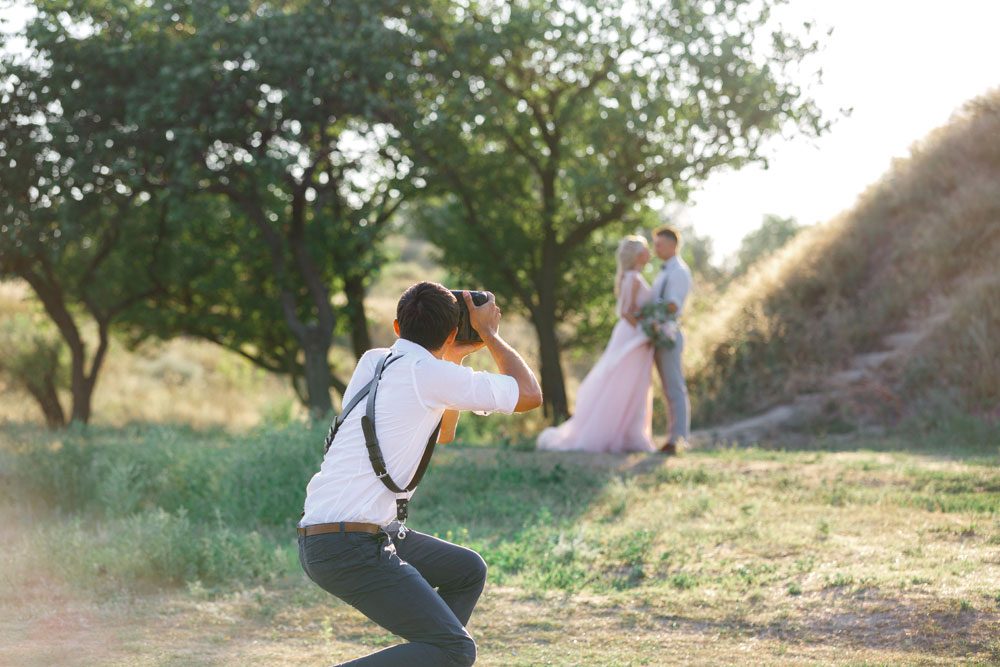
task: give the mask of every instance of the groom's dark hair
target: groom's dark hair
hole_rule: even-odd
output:
[[[681,236],[680,232],[675,228],[668,225],[664,225],[654,229],[654,236],[664,236],[673,240],[676,244],[680,245]]]
[[[429,350],[435,350],[441,347],[458,324],[459,320],[460,308],[456,298],[449,290],[440,284],[431,282],[420,282],[409,287],[401,296],[397,306],[396,317],[399,323],[400,337],[420,345]]]

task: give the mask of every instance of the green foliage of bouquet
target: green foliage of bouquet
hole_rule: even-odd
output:
[[[653,301],[641,307],[639,314],[639,323],[642,330],[657,348],[671,349],[675,346],[678,333],[678,328],[676,320],[676,314],[668,310],[669,303]]]

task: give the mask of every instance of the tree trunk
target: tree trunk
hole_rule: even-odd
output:
[[[49,316],[56,325],[71,354],[71,389],[73,404],[71,412],[71,419],[87,423],[90,415],[90,393],[94,383],[88,380],[85,368],[86,364],[86,345],[67,305],[60,287],[52,280],[46,280],[39,274],[32,271],[25,271],[18,274],[30,284]],[[96,375],[98,361],[91,375]]]
[[[59,429],[66,425],[65,415],[58,397],[54,377],[47,375],[45,377],[27,384],[28,390],[40,407],[46,420],[46,425],[51,429]]]
[[[98,321],[98,346],[91,361],[89,374],[84,371],[86,363],[86,346],[81,346],[76,349],[72,349],[72,365],[73,371],[71,388],[72,398],[71,421],[76,421],[87,424],[91,415],[92,400],[98,376],[109,346],[109,324],[104,321]]]
[[[561,352],[556,327],[556,289],[561,263],[560,251],[554,229],[555,212],[558,205],[556,197],[556,178],[559,159],[559,135],[540,127],[550,151],[549,157],[540,173],[541,184],[543,241],[541,248],[541,261],[537,277],[538,306],[532,314],[539,342],[543,393],[545,397],[544,406],[545,414],[556,426],[569,417],[564,375],[561,366]]]
[[[76,346],[70,345],[71,353],[71,395],[72,399],[71,416],[71,421],[79,421],[85,424],[89,421],[90,411],[90,403],[87,388],[87,380],[85,370],[85,361],[86,349],[85,345]]]
[[[305,387],[307,395],[307,406],[312,419],[325,419],[334,411],[330,393],[332,374],[328,358],[330,346],[329,337],[312,329],[307,337],[302,346],[305,357]]]
[[[553,304],[540,300],[539,308],[532,313],[532,320],[538,337],[541,363],[541,379],[544,398],[544,413],[555,424],[559,424],[569,416],[564,377],[560,361],[560,348],[557,335]]]
[[[548,172],[542,176],[544,209],[543,215],[544,237],[541,249],[541,260],[537,276],[536,290],[538,299],[537,306],[531,309],[532,318],[538,338],[541,364],[542,388],[545,397],[544,413],[556,425],[564,421],[569,415],[564,376],[561,366],[561,352],[556,329],[556,288],[561,262],[560,254],[552,224],[554,205],[554,173]]]
[[[345,277],[344,289],[347,301],[347,311],[354,355],[358,359],[372,347],[364,303],[365,293],[363,279],[358,276]]]

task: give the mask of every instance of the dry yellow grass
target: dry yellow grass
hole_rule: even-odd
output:
[[[113,340],[94,395],[94,424],[119,425],[131,422],[182,423],[197,427],[222,426],[239,430],[259,424],[262,418],[281,420],[305,415],[286,379],[263,372],[238,355],[212,344],[187,337],[164,342],[151,342],[132,352]],[[433,249],[426,241],[396,234],[386,241],[390,260],[369,292],[366,304],[374,345],[390,345],[395,338],[392,327],[398,297],[406,287],[421,280],[448,281],[447,273],[437,264]],[[42,414],[27,392],[0,377],[0,421],[42,423]],[[38,310],[25,283],[14,281],[0,282],[0,318]],[[529,323],[516,315],[504,319],[503,333],[536,368],[538,362],[535,335]],[[354,360],[343,339],[330,354],[337,374],[346,378],[353,370]],[[494,366],[486,353],[480,353],[474,363],[490,370]],[[66,391],[62,400],[68,410],[69,397]],[[571,379],[571,388],[579,382]]]
[[[953,120],[914,146],[911,158],[895,161],[890,171],[859,198],[854,207],[829,222],[805,231],[781,251],[762,262],[718,299],[719,307],[694,320],[688,359],[695,410],[701,421],[711,423],[734,414],[750,412],[814,389],[824,376],[847,365],[854,354],[877,349],[883,336],[928,323],[924,332],[935,341],[904,365],[903,375],[927,365],[948,363],[955,392],[962,396],[964,409],[975,410],[1000,402],[1000,380],[996,374],[983,375],[982,360],[1000,358],[1000,336],[982,333],[997,330],[1000,319],[989,304],[997,302],[996,283],[1000,268],[1000,89],[968,104]],[[905,386],[904,400],[915,400],[934,387],[911,376]]]
[[[215,345],[192,339],[181,338],[163,343],[149,343],[131,352],[117,341],[113,340],[94,395],[94,422],[98,424],[121,425],[130,422],[182,423],[197,427],[220,426],[240,430],[256,425],[262,417],[285,419],[297,411],[294,394],[285,381],[258,369],[239,356]],[[0,422],[42,422],[41,412],[28,393],[0,377]],[[30,290],[24,283],[7,281],[0,283],[0,318],[30,312],[36,307],[29,302]],[[62,393],[63,405],[67,411],[71,401],[67,391]]]

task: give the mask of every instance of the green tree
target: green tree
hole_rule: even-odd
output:
[[[569,413],[560,361],[566,326],[598,306],[605,307],[611,275],[608,242],[643,218],[646,199],[655,193],[677,202],[713,171],[758,160],[761,141],[791,126],[818,134],[825,126],[817,110],[787,73],[816,47],[770,25],[772,2],[728,0],[718,2],[582,0],[570,3],[523,0],[499,5],[486,2],[438,3],[425,13],[412,13],[389,24],[419,42],[405,98],[416,103],[415,115],[407,108],[385,115],[402,133],[414,162],[426,170],[429,190],[437,196],[423,213],[424,227],[450,267],[471,282],[493,290],[527,314],[537,332],[547,410],[557,421]]]
[[[52,60],[53,68],[72,72],[79,90],[98,92],[119,106],[109,117],[123,137],[146,137],[164,159],[162,178],[149,187],[169,205],[170,220],[181,225],[169,280],[155,296],[157,307],[129,313],[132,338],[186,334],[203,337],[235,350],[268,370],[287,374],[314,416],[331,410],[330,386],[342,392],[346,383],[334,376],[328,359],[335,336],[347,336],[356,356],[370,346],[364,303],[365,290],[382,262],[380,240],[394,213],[410,191],[409,162],[392,144],[392,128],[370,121],[370,108],[379,104],[383,85],[406,67],[406,37],[383,26],[382,17],[393,3],[317,2],[260,3],[216,0],[168,3],[49,0],[37,3],[39,13],[29,29],[40,61]],[[122,138],[108,136],[116,147]]]
[[[287,373],[315,417],[331,411],[330,386],[342,392],[346,383],[334,376],[328,359],[336,333],[349,335],[356,357],[370,346],[364,303],[365,290],[383,260],[379,244],[391,218],[409,192],[409,162],[392,144],[392,129],[370,120],[370,108],[379,104],[383,85],[405,66],[405,37],[381,24],[385,3],[309,2],[272,5],[211,0],[165,11],[155,19],[163,28],[186,34],[171,45],[170,60],[155,76],[160,90],[142,109],[144,121],[164,128],[184,169],[186,189],[220,196],[229,204],[228,228],[207,233],[224,265],[217,264],[201,286],[212,288],[210,299],[196,299],[189,286],[165,302],[168,318],[160,330],[204,336],[238,351],[268,369]],[[343,306],[334,301],[342,293]]]
[[[737,277],[744,274],[761,259],[780,249],[799,233],[804,228],[793,218],[767,214],[764,218],[760,227],[746,235],[742,240],[740,246],[735,255],[732,277]]]
[[[122,127],[119,123],[126,100],[107,95],[101,88],[82,86],[78,72],[89,69],[91,52],[76,53],[70,61],[62,60],[72,45],[35,22],[27,30],[36,51],[23,63],[7,52],[0,61],[0,276],[22,278],[31,287],[69,352],[69,383],[72,396],[71,421],[89,422],[92,398],[115,325],[162,289],[162,272],[169,261],[169,228],[166,203],[149,192],[148,183],[162,178],[163,162],[156,139],[137,126]],[[56,392],[46,389],[43,408],[50,425],[62,421],[52,402]],[[56,353],[45,344],[33,358],[51,363]]]

